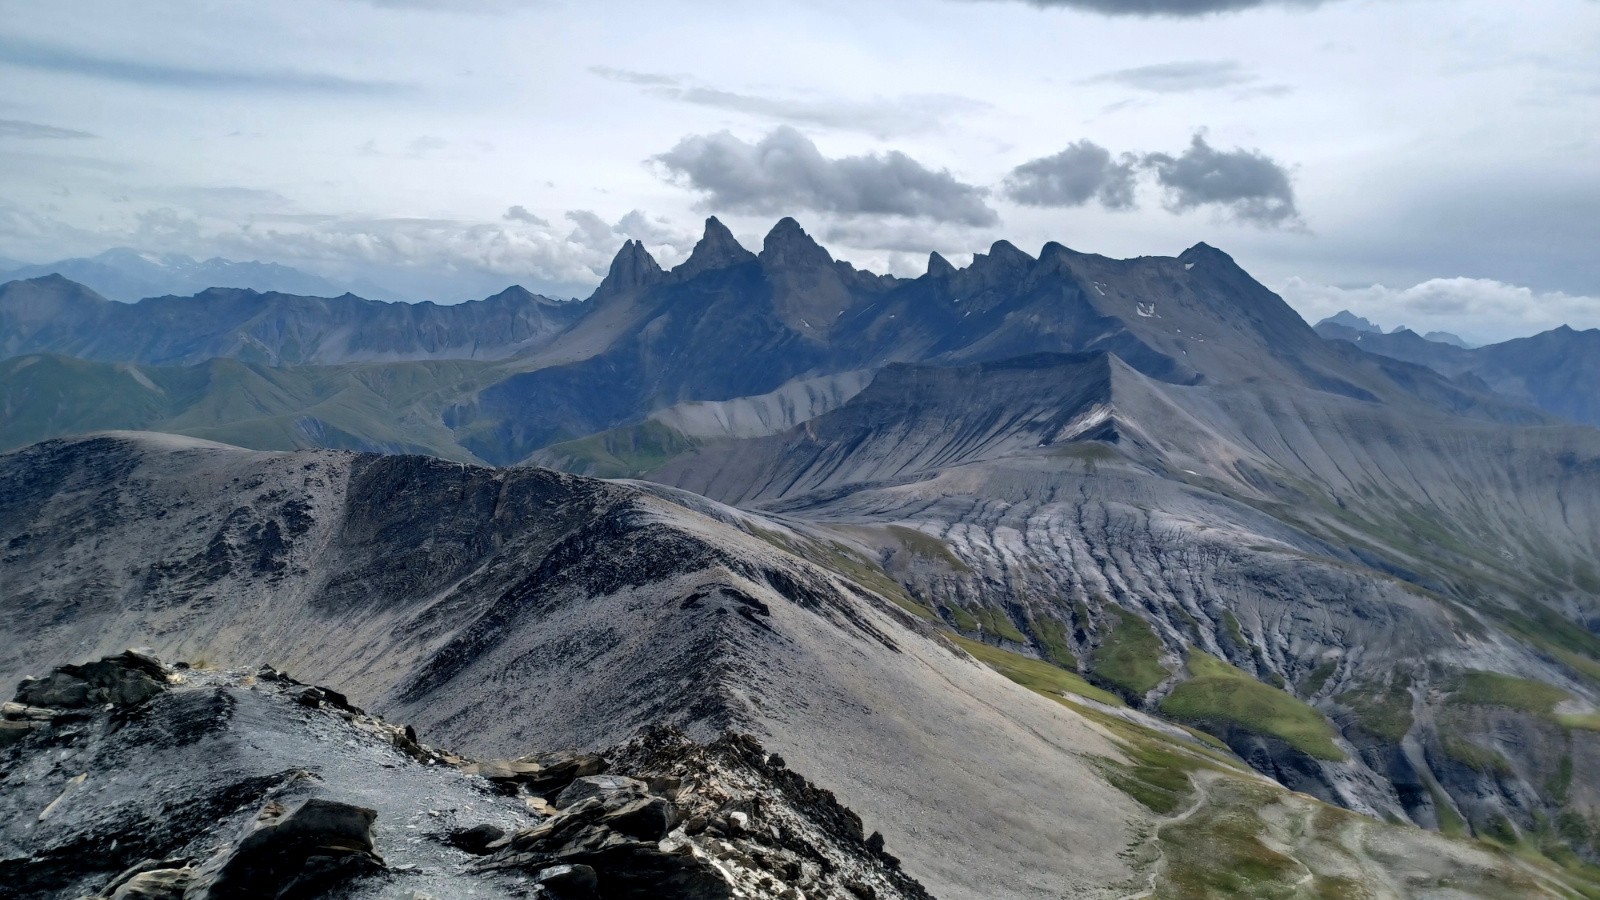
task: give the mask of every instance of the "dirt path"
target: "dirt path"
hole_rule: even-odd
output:
[[[1160,839],[1163,831],[1170,827],[1184,823],[1194,816],[1209,799],[1209,778],[1202,777],[1202,773],[1194,773],[1189,777],[1196,794],[1195,802],[1182,812],[1165,818],[1158,821],[1148,840],[1156,848],[1156,856],[1150,867],[1147,887],[1142,891],[1124,896],[1119,900],[1146,900],[1155,896],[1155,889],[1165,861],[1165,854],[1161,847]]]

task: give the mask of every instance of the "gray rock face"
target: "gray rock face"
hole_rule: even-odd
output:
[[[251,669],[265,663],[347,691],[351,705],[411,722],[423,741],[448,741],[487,762],[478,769],[500,789],[548,799],[561,785],[521,783],[566,764],[552,755],[521,756],[531,747],[605,748],[652,724],[673,724],[707,739],[730,727],[748,731],[860,811],[919,879],[945,897],[1052,896],[1064,886],[1095,888],[1123,881],[1140,807],[1098,776],[1093,760],[1118,751],[1093,725],[958,653],[889,601],[785,550],[811,541],[777,522],[685,496],[685,504],[633,487],[534,469],[493,470],[422,458],[332,453],[259,453],[156,436],[114,435],[38,446],[0,460],[0,581],[27,589],[2,595],[0,610],[20,640],[0,644],[0,669],[18,675],[47,670],[69,646],[107,654],[131,643]],[[287,693],[299,716],[344,718],[345,708],[298,703],[307,686],[280,682],[269,672],[257,679]],[[379,799],[333,796],[378,811],[379,853],[392,868],[403,864],[380,839],[392,816]],[[392,733],[386,753],[411,754]],[[969,811],[960,818],[941,814],[954,803]],[[271,774],[298,764],[279,758]],[[160,852],[117,861],[122,868]]]
[[[1546,654],[1551,641],[1594,648],[1585,626],[1600,603],[1600,583],[1582,574],[1600,537],[1600,435],[1583,428],[1509,429],[1304,390],[1165,385],[1103,355],[1043,355],[963,368],[889,367],[851,401],[788,432],[746,441],[707,445],[656,470],[648,477],[728,502],[866,538],[913,596],[974,637],[1056,658],[1156,709],[1186,672],[1187,654],[1204,650],[1340,719],[1349,703],[1367,709],[1402,683],[1426,697],[1423,710],[1449,703],[1450,682],[1462,671],[1489,670],[1552,684],[1586,709],[1597,699],[1578,658],[1559,664]],[[1472,827],[1489,828],[1502,816],[1531,829],[1542,819],[1593,808],[1594,783],[1575,793],[1553,794],[1541,788],[1563,763],[1587,757],[1600,742],[1585,728],[1551,734],[1552,753],[1517,746],[1493,729],[1458,718],[1441,732],[1415,726],[1427,752],[1415,765],[1392,766],[1402,735],[1392,734],[1374,756],[1349,751],[1345,763],[1312,758],[1279,738],[1215,719],[1203,722],[1258,768],[1288,786],[1358,810],[1435,822],[1442,806],[1469,808]],[[1148,621],[1160,646],[1148,659],[1160,676],[1134,689],[1096,674],[1121,610]],[[1443,747],[1460,741],[1492,743],[1516,773],[1456,790]],[[1369,741],[1356,715],[1341,740]],[[903,543],[893,529],[909,526],[921,543]]]
[[[0,786],[0,868],[9,898],[93,897],[114,900],[519,895],[533,882],[555,898],[710,898],[740,896],[837,896],[847,883],[863,884],[885,900],[924,900],[929,896],[880,846],[863,841],[855,815],[792,773],[765,765],[766,752],[750,738],[730,736],[704,746],[659,728],[608,753],[642,795],[597,795],[547,818],[532,812],[522,799],[467,773],[464,759],[430,748],[401,749],[394,740],[408,729],[339,707],[307,708],[297,700],[298,681],[182,668],[153,696],[80,713],[42,728],[0,756],[8,777]],[[688,835],[676,825],[685,816],[730,803],[761,812],[767,830],[739,836]],[[126,667],[126,659],[110,658],[76,668]],[[649,785],[670,783],[673,797],[649,794]],[[494,839],[463,848],[463,833]],[[61,759],[87,771],[67,779]],[[41,815],[35,811],[46,796],[56,796]]]
[[[244,835],[201,867],[185,889],[185,895],[200,900],[224,900],[230,898],[316,896],[352,879],[378,874],[385,865],[374,849],[373,828],[377,811],[323,798],[309,798],[290,808],[271,802],[247,825]]]

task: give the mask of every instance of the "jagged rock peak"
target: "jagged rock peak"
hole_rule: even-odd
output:
[[[696,244],[687,260],[672,271],[675,276],[686,277],[704,272],[725,268],[754,259],[755,255],[739,244],[730,230],[713,215],[706,220],[703,236]]]
[[[1226,253],[1204,242],[1200,242],[1189,248],[1179,255],[1178,259],[1186,263],[1192,263],[1204,260],[1212,260],[1225,263],[1231,266],[1236,266],[1234,260]]]
[[[779,220],[765,238],[761,258],[763,262],[802,263],[829,265],[834,261],[831,255],[819,244],[791,216]]]
[[[937,251],[930,253],[927,269],[927,275],[931,277],[941,279],[950,277],[956,274],[956,268]]]
[[[1048,241],[1041,249],[1039,256],[1039,260],[1045,260],[1059,256],[1073,256],[1075,252],[1056,241]]]
[[[1008,281],[1023,277],[1032,267],[1036,260],[1007,241],[1001,240],[994,243],[987,254],[978,254],[974,256],[973,263],[964,272],[983,281],[987,282],[995,280]]]
[[[659,266],[640,241],[627,240],[612,262],[607,275],[597,291],[598,295],[609,295],[636,288],[646,286],[659,280],[663,273]]]
[[[486,298],[484,302],[516,305],[533,303],[538,304],[551,304],[555,302],[549,298],[532,293],[522,286],[514,284],[501,291]]]
[[[1004,240],[998,240],[991,247],[988,255],[990,259],[1011,263],[1030,263],[1034,261],[1032,257],[1009,242]]]

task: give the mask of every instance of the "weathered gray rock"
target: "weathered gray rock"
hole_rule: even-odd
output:
[[[623,834],[647,841],[658,841],[665,837],[679,821],[679,814],[675,805],[663,797],[648,797],[630,800],[608,812],[600,819],[601,823]]]
[[[159,868],[142,871],[122,881],[110,895],[111,900],[183,900],[188,887],[193,881],[196,873],[193,868],[185,866],[177,868]]]
[[[597,798],[609,803],[620,797],[643,796],[648,790],[648,785],[641,781],[624,776],[610,775],[592,775],[577,778],[560,793],[553,802],[557,808],[566,809],[588,799]]]
[[[19,685],[14,702],[28,706],[58,709],[78,709],[108,703],[127,707],[141,703],[165,690],[171,673],[157,660],[142,651],[128,650],[120,655],[85,664],[63,666],[40,679],[26,679]]]
[[[537,876],[537,882],[562,900],[586,900],[594,895],[598,885],[598,880],[594,869],[585,865],[562,864],[542,869]]]
[[[480,824],[469,828],[457,829],[449,834],[448,841],[453,845],[470,853],[480,855],[489,852],[489,846],[505,836],[505,830],[490,824]]]
[[[222,900],[234,898],[314,896],[347,879],[382,871],[385,863],[375,850],[373,838],[374,810],[314,797],[288,809],[270,802],[233,846],[225,848],[204,865],[185,895],[193,900]]]

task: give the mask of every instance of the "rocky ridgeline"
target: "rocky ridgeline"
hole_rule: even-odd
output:
[[[471,761],[419,743],[413,731],[366,714],[333,689],[303,684],[269,667],[252,674],[169,667],[148,653],[130,651],[89,664],[61,667],[44,678],[24,680],[0,720],[0,879],[10,897],[128,900],[211,900],[215,898],[520,896],[534,898],[874,898],[929,898],[855,815],[747,736],[732,734],[702,745],[667,727],[652,729],[605,753],[547,752],[512,760]]]

